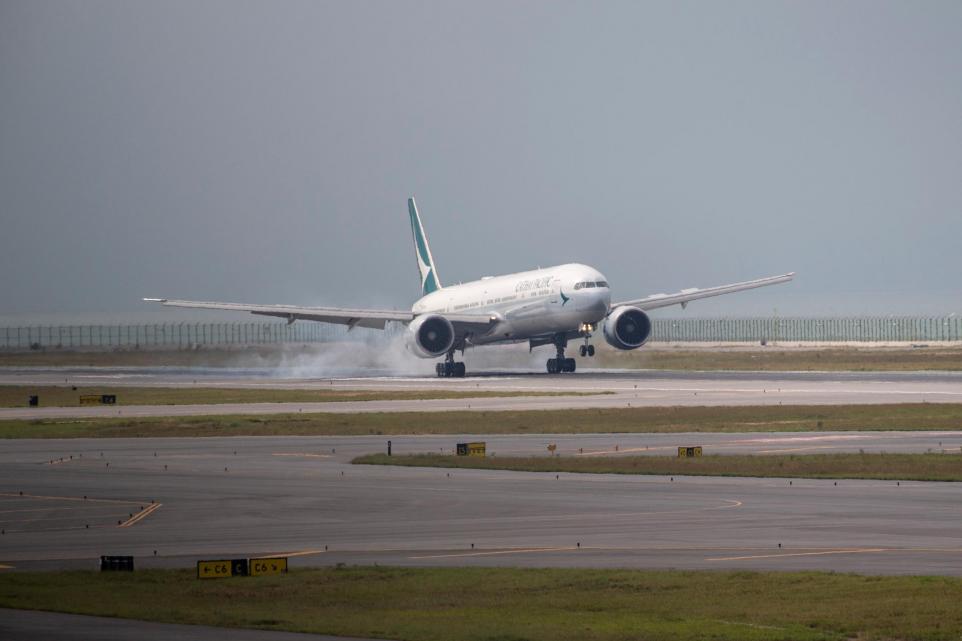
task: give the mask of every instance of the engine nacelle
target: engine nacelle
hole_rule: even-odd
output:
[[[443,316],[436,314],[423,314],[414,319],[408,326],[407,343],[409,349],[416,355],[422,358],[434,358],[446,354],[454,344],[455,332],[452,324]]]
[[[606,341],[612,346],[621,350],[630,350],[635,349],[643,345],[651,335],[652,325],[650,317],[643,311],[637,308],[628,306],[621,306],[614,309],[605,320],[603,331]]]

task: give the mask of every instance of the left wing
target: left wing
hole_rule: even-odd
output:
[[[794,276],[794,272],[787,274],[709,288],[701,289],[697,288],[685,289],[677,293],[671,294],[658,293],[644,298],[610,304],[612,308],[624,305],[636,307],[642,310],[649,310],[679,304],[686,308],[689,301],[705,298],[747,290],[791,281]]]
[[[214,302],[193,301],[157,298],[143,298],[148,302],[156,302],[166,306],[175,307],[249,312],[253,314],[283,318],[291,323],[299,319],[347,325],[349,328],[360,327],[383,329],[388,320],[408,324],[418,315],[411,311],[337,308],[325,307],[303,307],[287,305],[266,305]],[[475,329],[485,327],[497,321],[497,318],[486,314],[442,314],[456,327],[471,328]]]

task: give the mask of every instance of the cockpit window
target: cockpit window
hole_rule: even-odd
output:
[[[574,284],[573,289],[578,290],[586,288],[609,288],[607,281],[583,281]]]

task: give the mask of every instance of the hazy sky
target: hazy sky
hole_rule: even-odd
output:
[[[0,315],[139,312],[145,295],[246,302],[407,307],[417,295],[418,279],[404,200],[416,194],[443,283],[571,261],[591,263],[607,275],[617,299],[798,271],[796,283],[662,311],[659,315],[841,314],[962,312],[962,2],[939,2],[533,2],[64,2],[0,0]]]

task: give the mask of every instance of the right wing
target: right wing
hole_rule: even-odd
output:
[[[253,314],[283,318],[291,323],[299,319],[347,325],[349,328],[360,327],[383,329],[388,320],[408,324],[418,315],[411,311],[313,307],[303,307],[288,305],[257,305],[233,303],[193,301],[157,298],[143,298],[148,302],[157,302],[167,306],[176,307],[248,312]],[[446,314],[441,314],[456,326],[467,328],[484,328],[497,321],[497,318],[486,314]]]
[[[643,310],[649,310],[679,304],[684,308],[690,301],[705,298],[747,290],[791,281],[794,276],[794,272],[787,274],[709,288],[700,289],[696,288],[686,289],[674,294],[654,294],[645,298],[619,302],[611,304],[612,308],[623,305],[633,306]]]

